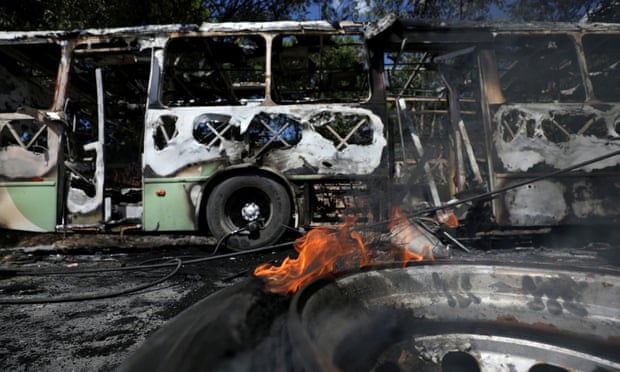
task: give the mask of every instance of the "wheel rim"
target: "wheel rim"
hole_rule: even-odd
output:
[[[605,370],[620,370],[615,337],[618,333],[618,284],[620,277],[616,271],[589,271],[582,268],[559,268],[552,265],[498,265],[459,264],[425,265],[357,272],[340,278],[333,282],[318,281],[296,294],[289,310],[289,335],[308,370],[331,370],[358,363],[361,369],[368,370],[384,365],[400,364],[407,370],[419,370],[423,367],[461,364],[465,359],[475,357],[480,370],[505,370],[497,366],[508,363],[520,367],[515,370],[546,371],[591,370],[601,367]],[[538,308],[538,300],[543,300],[544,306]],[[412,357],[403,359],[403,352]]]
[[[225,206],[225,223],[232,231],[243,227],[259,218],[263,218],[266,225],[271,218],[272,213],[271,200],[269,196],[261,190],[256,188],[242,188],[232,193]]]
[[[257,220],[261,215],[260,210],[260,206],[253,202],[250,202],[245,204],[242,208],[241,213],[243,219],[248,222],[252,222]]]

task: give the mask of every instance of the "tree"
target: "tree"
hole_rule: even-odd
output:
[[[4,0],[8,3],[0,6],[0,28],[6,30],[70,29],[117,27],[151,24],[180,23],[199,23],[209,16],[208,9],[203,7],[200,0],[52,0],[22,0],[18,1]]]
[[[314,3],[320,10],[321,18],[336,20],[342,20],[373,21],[392,13],[405,18],[426,19],[461,20],[499,20],[522,21],[553,21],[576,22],[590,14],[589,20],[610,21],[620,21],[620,0],[550,0],[546,1],[534,0],[385,0],[380,2],[373,0],[318,0]]]
[[[97,28],[177,23],[190,24],[199,24],[205,21],[217,22],[228,21],[258,21],[306,18],[317,18],[334,20],[375,21],[391,13],[404,17],[420,19],[471,20],[491,20],[500,18],[518,21],[577,21],[583,18],[592,21],[620,22],[620,0],[401,0],[291,0],[287,1],[273,0],[87,0],[0,0],[0,30],[68,29]],[[314,9],[319,9],[316,15]]]
[[[507,3],[507,10],[513,20],[520,21],[553,21],[574,22],[579,20],[601,2],[600,0],[549,0],[545,1],[533,0],[515,0]]]
[[[425,18],[471,20],[479,20],[487,18],[493,8],[502,5],[504,0],[387,0],[380,2],[369,0],[323,0],[318,2],[322,18],[339,20],[339,19],[362,20],[375,20],[392,13],[407,18]]]
[[[620,22],[620,0],[601,0],[599,4],[594,8],[593,8],[591,12],[586,15],[587,20],[593,22]]]
[[[303,14],[306,8],[310,4],[310,0],[290,0],[286,1],[276,0],[203,0],[202,5],[209,10],[210,14],[209,21],[268,21],[283,20],[295,18],[295,15]]]
[[[20,29],[27,30],[36,29],[41,27],[41,22],[45,9],[44,2],[37,0],[30,0],[16,1],[4,0],[2,5],[0,8],[0,27],[3,29]]]
[[[203,22],[275,20],[289,19],[304,12],[305,7],[309,4],[309,0],[293,0],[289,1],[271,0],[262,1],[258,0],[18,0],[2,0],[0,7],[0,29],[7,30],[77,29],[134,26],[153,24],[199,24]]]

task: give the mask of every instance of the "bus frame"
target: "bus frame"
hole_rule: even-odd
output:
[[[224,239],[235,249],[248,249],[275,243],[288,230],[339,222],[346,214],[368,223],[386,220],[391,207],[398,205],[408,211],[441,206],[450,200],[478,193],[482,195],[618,149],[619,100],[617,88],[604,87],[604,74],[612,86],[620,74],[614,58],[620,56],[612,41],[620,36],[619,25],[443,23],[406,20],[391,16],[374,23],[286,22],[247,22],[194,25],[173,25],[70,31],[0,32],[0,50],[6,62],[0,70],[6,82],[0,105],[0,226],[9,230],[42,231],[137,229],[145,231],[196,231]],[[549,178],[463,205],[459,214],[469,235],[488,229],[531,228],[618,223],[617,188],[620,183],[619,158],[611,157],[573,172]],[[550,79],[526,69],[528,63],[547,65]],[[511,56],[516,50],[527,57]]]

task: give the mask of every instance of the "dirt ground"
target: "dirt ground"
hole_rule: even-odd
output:
[[[215,246],[215,240],[203,237],[179,235],[128,235],[122,237],[116,234],[19,234],[0,231],[0,371],[105,371],[115,369],[155,331],[176,315],[196,302],[217,291],[245,280],[254,267],[264,262],[281,260],[285,256],[293,254],[292,249],[278,249],[182,266],[169,280],[133,293],[91,300],[79,300],[84,297],[105,296],[157,281],[169,274],[176,268],[172,265],[152,270],[130,270],[75,274],[82,270],[123,267],[168,262],[164,257],[179,257],[186,260],[212,256]],[[224,250],[217,253],[231,253]]]
[[[189,308],[192,312],[188,318],[204,317],[210,313],[216,319],[221,312],[225,320],[235,311],[227,309],[216,311],[227,301],[220,301],[223,297],[260,299],[251,290],[253,285],[261,285],[257,278],[248,279],[256,265],[266,262],[280,262],[285,256],[295,256],[292,246],[212,260],[216,241],[204,237],[183,235],[111,234],[16,234],[0,230],[0,371],[114,371],[144,345],[157,330],[169,330],[164,336],[177,332],[176,328],[163,326],[182,322],[175,316]],[[546,262],[616,268],[620,266],[620,251],[617,237],[603,239],[602,234],[573,232],[553,236],[551,240],[536,243],[530,238],[493,240],[489,237],[484,238],[484,249],[473,249],[469,253],[454,248],[452,258],[480,262],[488,260]],[[110,296],[117,292],[151,284],[175,272],[173,276],[163,282],[129,294]],[[176,262],[170,262],[170,256],[184,260],[207,259],[199,263],[184,265],[175,271]],[[134,270],[132,266],[168,263],[165,267],[149,270]],[[223,340],[217,337],[216,342],[226,355]],[[217,321],[218,329],[235,327]],[[552,241],[562,249],[547,248]],[[106,298],[80,300],[99,295]],[[228,254],[232,252],[221,249],[218,254]],[[246,313],[236,310],[242,320]],[[205,358],[203,352],[198,360],[201,364]],[[92,268],[100,271],[83,273]],[[102,271],[110,268],[124,271]]]

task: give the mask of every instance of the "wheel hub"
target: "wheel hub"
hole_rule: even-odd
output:
[[[253,202],[249,202],[244,205],[241,210],[241,213],[244,220],[250,222],[256,221],[260,216],[260,208],[257,204]]]

